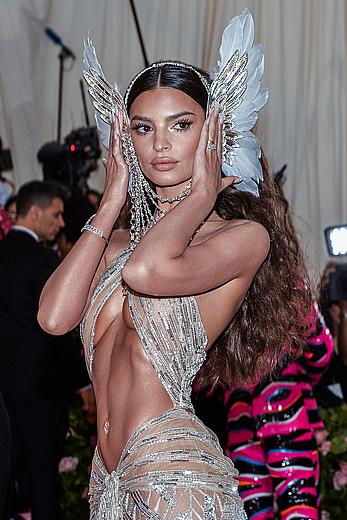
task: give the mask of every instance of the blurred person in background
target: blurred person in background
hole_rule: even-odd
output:
[[[333,339],[315,303],[308,320],[308,328],[305,348],[301,357],[294,361],[286,360],[278,376],[261,382],[250,388],[229,388],[225,394],[225,401],[227,416],[227,440],[225,452],[233,461],[238,470],[239,490],[249,519],[268,520],[275,518],[276,509],[281,520],[308,518],[312,520],[319,520],[319,462],[317,444],[320,434],[325,431],[312,390],[328,366],[333,350]]]
[[[0,364],[0,386],[9,416],[13,441],[13,472],[10,489],[16,488],[15,509],[20,512],[30,507],[33,520],[54,520],[60,518],[58,465],[67,428],[67,403],[70,384],[75,383],[80,388],[84,388],[89,379],[77,380],[80,376],[75,371],[80,360],[73,359],[73,351],[70,347],[69,337],[53,338],[41,329],[36,319],[40,292],[46,281],[59,264],[59,258],[55,252],[42,246],[41,241],[52,241],[63,226],[64,191],[58,183],[33,181],[22,186],[17,195],[17,216],[15,225],[0,243],[0,319],[1,331]],[[91,390],[87,386],[84,390],[88,407]]]
[[[0,390],[0,436],[1,440],[0,447],[0,518],[4,520],[8,520],[10,512],[9,509],[9,480],[10,474],[11,452],[11,433],[8,413]]]
[[[336,265],[330,261],[327,265],[322,276],[320,287],[320,304],[324,318],[331,332],[334,339],[334,352],[330,363],[328,369],[315,389],[315,394],[320,405],[326,408],[331,407],[338,406],[344,402],[347,403],[347,299],[333,300],[329,297],[329,288],[330,276],[336,272]]]
[[[15,223],[17,215],[16,202],[17,195],[11,195],[7,200],[4,207],[7,212],[7,213],[13,224]]]
[[[9,520],[9,513],[8,506],[9,508],[8,492],[10,469],[11,441],[11,433],[8,413],[0,390],[0,437],[1,441],[0,446],[0,518],[4,520]],[[5,209],[0,205],[0,241],[4,238],[6,234],[10,231],[11,225],[10,219]]]
[[[99,207],[101,200],[102,196],[98,191],[93,189],[89,189],[87,193],[87,197],[93,207],[94,211],[98,211],[97,210]]]
[[[88,196],[84,196],[79,190],[72,189],[71,196],[66,200],[64,210],[64,218],[65,226],[61,229],[56,238],[59,254],[63,259],[68,253],[80,236],[82,228],[86,221],[95,211],[95,209],[90,201]]]
[[[5,208],[0,205],[0,240],[2,240],[9,232],[11,228],[12,224],[12,222]]]

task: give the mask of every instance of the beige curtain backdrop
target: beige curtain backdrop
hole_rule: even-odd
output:
[[[149,61],[168,58],[180,59],[208,70],[213,69],[217,60],[221,33],[230,18],[248,7],[254,15],[257,41],[263,44],[266,57],[264,83],[270,90],[270,99],[260,118],[258,132],[274,172],[287,163],[286,193],[291,202],[304,247],[308,250],[312,273],[322,268],[327,259],[323,231],[326,226],[347,222],[346,127],[346,51],[345,30],[347,18],[345,0],[135,0]],[[58,90],[58,48],[45,36],[44,27],[51,26],[78,57],[71,70],[65,71],[62,135],[66,135],[71,129],[84,125],[79,83],[81,72],[82,38],[90,31],[108,78],[125,88],[132,76],[144,66],[128,0],[0,0],[0,133],[6,146],[11,147],[15,165],[13,176],[17,187],[33,178],[41,178],[41,171],[36,159],[36,152],[41,145],[56,138]],[[90,184],[102,190],[103,176],[101,169],[91,175]]]

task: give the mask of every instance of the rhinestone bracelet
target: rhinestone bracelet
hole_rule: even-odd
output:
[[[106,246],[110,245],[109,244],[109,242],[107,238],[103,235],[103,231],[101,229],[94,226],[90,224],[90,223],[95,216],[97,214],[94,214],[88,219],[86,223],[81,230],[81,234],[84,231],[88,231],[96,235],[101,238],[106,242]]]

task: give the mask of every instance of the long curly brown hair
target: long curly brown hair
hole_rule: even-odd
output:
[[[220,217],[226,220],[239,219],[253,220],[262,224],[270,235],[270,249],[267,257],[256,274],[240,308],[229,325],[210,349],[207,360],[197,376],[197,381],[213,387],[222,384],[251,384],[272,373],[279,366],[285,355],[290,358],[298,357],[302,351],[306,326],[306,318],[312,301],[305,264],[293,225],[288,203],[281,189],[269,172],[268,165],[263,154],[261,160],[264,178],[260,186],[260,197],[228,188],[219,194],[214,209]]]

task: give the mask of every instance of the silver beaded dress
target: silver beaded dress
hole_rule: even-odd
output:
[[[137,333],[147,356],[173,403],[173,407],[149,420],[132,433],[123,450],[116,470],[109,474],[97,447],[93,458],[89,492],[90,498],[91,520],[145,519],[162,520],[247,520],[237,489],[236,472],[230,459],[224,456],[216,436],[195,416],[190,397],[193,379],[206,358],[207,337],[195,297],[160,298],[135,295],[129,292],[128,299],[130,313]],[[81,323],[81,336],[85,348],[88,371],[92,374],[95,323],[107,300],[122,282],[121,271],[131,253],[130,248],[121,253],[103,275],[93,294],[89,307]]]

